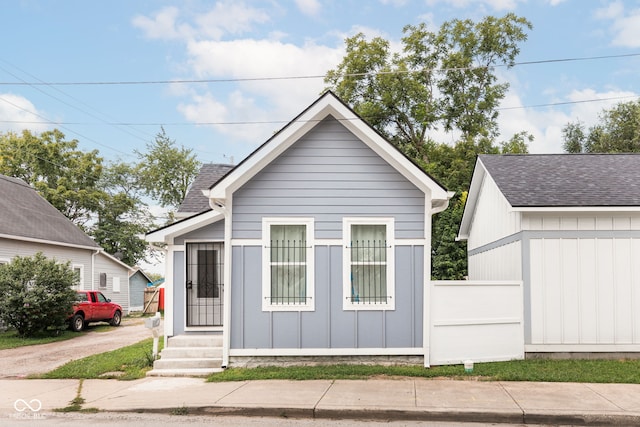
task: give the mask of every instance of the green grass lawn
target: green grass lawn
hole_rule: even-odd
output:
[[[621,359],[617,360],[561,360],[534,359],[503,362],[476,363],[471,373],[466,373],[462,365],[437,366],[428,369],[421,366],[341,365],[241,368],[230,368],[220,373],[210,375],[207,381],[214,382],[279,379],[296,380],[337,379],[360,379],[392,377],[444,378],[488,381],[586,382],[595,383],[633,383],[640,384],[640,360]],[[125,380],[143,378],[152,365],[152,339],[150,338],[133,345],[70,362],[48,373],[36,377],[38,378],[61,379],[81,379],[114,378]],[[163,339],[159,339],[159,352],[162,347]]]
[[[221,373],[210,375],[207,380],[213,382],[276,379],[303,380],[320,379],[364,379],[376,377],[410,377],[433,378],[470,379],[490,381],[520,381],[565,382],[618,383],[640,383],[640,360],[558,360],[537,359],[502,362],[476,363],[472,373],[465,373],[463,365],[438,366],[427,369],[421,366],[342,365],[290,367],[230,368]]]
[[[99,378],[129,380],[143,378],[153,365],[152,349],[153,343],[153,338],[149,338],[138,343],[112,351],[99,354],[72,361],[45,374],[34,376],[32,378],[55,379],[95,379]],[[162,336],[159,340],[159,352],[162,348],[163,341]]]
[[[33,345],[43,344],[71,339],[79,335],[78,334],[69,330],[57,331],[47,331],[37,335],[37,336],[28,338],[20,337],[15,330],[11,330],[0,333],[0,350]]]

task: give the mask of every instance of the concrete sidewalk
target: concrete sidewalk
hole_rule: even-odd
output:
[[[66,407],[79,394],[85,401],[82,407],[114,412],[187,412],[191,414],[226,414],[346,419],[461,421],[471,422],[593,425],[640,425],[640,384],[600,384],[466,381],[402,378],[398,379],[287,381],[281,380],[209,383],[197,378],[149,378],[133,381],[101,380],[0,380],[0,425],[2,419],[44,416],[56,408]]]

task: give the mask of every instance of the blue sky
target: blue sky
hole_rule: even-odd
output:
[[[343,56],[344,38],[358,32],[386,38],[398,46],[404,25],[426,22],[434,29],[452,18],[482,19],[486,15],[501,16],[511,11],[530,20],[534,27],[516,62],[628,55],[624,57],[525,65],[499,70],[500,78],[512,84],[500,114],[501,141],[524,129],[536,137],[529,151],[533,153],[561,152],[561,127],[578,118],[588,126],[594,123],[600,111],[619,102],[637,99],[640,72],[640,16],[640,1],[560,0],[323,0],[208,1],[116,0],[104,1],[18,0],[3,2],[0,36],[4,42],[0,60],[0,131],[30,129],[37,132],[57,127],[70,138],[78,139],[83,149],[97,149],[105,159],[135,160],[134,150],[143,151],[163,124],[168,136],[186,147],[192,148],[201,162],[238,162],[311,103],[324,87],[322,79],[262,80],[240,81],[236,79],[295,76],[320,76],[336,66]],[[92,82],[139,82],[206,79],[227,80],[215,83],[147,84],[73,84]],[[435,133],[435,139],[445,142],[453,140],[450,135]],[[24,82],[69,83],[65,85],[29,85]]]

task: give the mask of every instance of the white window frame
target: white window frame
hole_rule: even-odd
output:
[[[112,278],[112,289],[114,293],[120,293],[121,291],[121,287],[120,278],[119,276],[115,276],[113,277]]]
[[[0,264],[7,264],[11,263],[11,259],[7,258],[0,257]]]
[[[391,217],[345,217],[343,220],[343,310],[347,311],[360,310],[378,311],[385,310],[395,310],[395,220]],[[387,304],[373,303],[352,303],[351,298],[351,225],[385,225],[387,246],[386,253],[386,284]]]
[[[263,239],[262,264],[262,311],[315,311],[314,279],[315,275],[314,270],[315,259],[314,258],[314,218],[289,217],[270,217],[262,219],[262,235]],[[288,304],[275,304],[271,302],[271,262],[270,233],[271,225],[302,225],[306,226],[306,237],[307,241],[306,254],[306,303]]]
[[[73,288],[77,290],[81,290],[85,289],[84,284],[84,265],[80,264],[73,264],[72,267],[73,271],[79,270],[79,281],[78,285],[73,287]]]

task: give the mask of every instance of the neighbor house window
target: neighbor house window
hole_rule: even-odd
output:
[[[99,278],[99,287],[103,289],[106,289],[107,287],[107,274],[105,273],[100,273]]]
[[[297,218],[264,218],[263,223],[263,310],[269,311],[300,310],[314,310],[313,279],[313,219]]]
[[[394,295],[395,291],[394,276],[394,253],[393,249],[394,231],[394,222],[392,218],[345,218],[343,222],[344,248],[343,259],[344,285],[343,289],[344,297],[343,308],[347,310],[391,310],[395,308]]]
[[[120,277],[115,277],[115,275],[112,279],[113,291],[114,293],[118,293],[121,292],[120,279]]]
[[[82,265],[75,265],[75,263],[72,267],[74,273],[76,277],[76,283],[73,287],[73,289],[79,290],[80,289],[84,289],[84,266]]]

